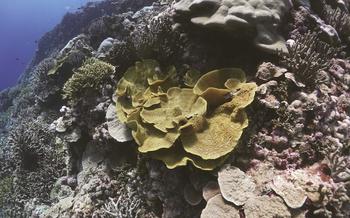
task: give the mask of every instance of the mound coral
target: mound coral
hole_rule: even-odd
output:
[[[148,154],[152,157],[163,161],[168,168],[172,169],[179,166],[185,166],[189,161],[198,168],[205,170],[212,170],[224,161],[227,156],[235,147],[248,123],[248,118],[243,109],[253,101],[256,88],[255,83],[246,83],[244,72],[235,68],[227,68],[212,71],[200,77],[193,87],[180,87],[179,83],[176,78],[176,69],[172,66],[163,72],[155,60],[145,60],[136,63],[136,65],[128,69],[123,78],[119,81],[116,92],[118,97],[117,104],[117,113],[119,120],[127,124],[132,130],[132,135],[139,147],[139,152]],[[188,77],[196,74],[190,72],[186,77],[191,81]]]
[[[99,60],[95,58],[91,58],[86,60],[82,66],[78,68],[71,78],[66,82],[63,88],[63,97],[68,100],[73,104],[77,102],[82,93],[83,93],[89,89],[98,90],[100,85],[101,85],[112,76],[115,70],[115,67],[105,62]]]
[[[192,23],[196,25],[208,28],[215,28],[227,30],[241,34],[242,30],[245,32],[249,32],[253,29],[256,33],[254,42],[257,47],[268,52],[274,53],[277,50],[287,51],[283,37],[277,33],[277,28],[281,21],[283,16],[288,12],[292,5],[290,1],[286,0],[205,0],[182,0],[174,5],[175,10],[177,14],[190,17]]]

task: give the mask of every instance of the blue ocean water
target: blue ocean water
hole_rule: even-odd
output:
[[[29,63],[33,56],[37,47],[37,43],[41,36],[52,29],[55,25],[59,23],[65,13],[74,11],[83,5],[94,0],[0,0],[0,91],[8,87],[15,85],[20,75]]]

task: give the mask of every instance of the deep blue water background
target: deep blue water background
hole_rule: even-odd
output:
[[[37,46],[37,41],[47,32],[60,22],[65,13],[69,12],[73,12],[83,5],[93,0],[0,0],[0,91],[8,87],[15,85],[20,75],[29,63],[35,53]]]

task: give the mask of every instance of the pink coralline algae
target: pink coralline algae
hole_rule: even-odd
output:
[[[349,87],[343,83],[345,78],[349,73],[349,62],[342,60],[333,60],[333,64],[328,72],[330,79],[328,83],[318,85],[314,91],[299,90],[291,94],[286,101],[279,99],[278,95],[274,94],[286,79],[281,77],[278,81],[274,80],[267,81],[259,86],[258,93],[258,101],[263,107],[274,110],[279,115],[279,119],[265,123],[258,133],[254,144],[257,157],[267,159],[273,162],[278,167],[283,168],[300,167],[302,157],[304,154],[308,161],[316,160],[324,148],[332,144],[340,148],[350,143],[350,118],[349,114],[350,106],[350,100]],[[271,71],[275,72],[277,69]],[[257,73],[260,75],[261,71]]]

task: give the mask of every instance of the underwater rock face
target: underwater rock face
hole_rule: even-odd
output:
[[[0,93],[0,217],[113,217],[124,218],[273,217],[350,217],[350,199],[349,195],[350,167],[349,147],[350,141],[350,69],[348,35],[349,1],[293,1],[293,7],[289,1],[260,0],[252,1],[227,0],[150,1],[107,0],[88,5],[75,14],[67,15],[59,26],[40,40],[38,53],[31,67],[17,86]],[[260,52],[262,47],[272,52],[281,35],[288,37],[288,54],[273,55]],[[242,38],[253,36],[258,47],[230,42],[232,34]],[[229,30],[215,32],[223,35],[214,35],[211,27]],[[272,37],[270,41],[261,40],[260,35]],[[187,23],[192,29],[185,28],[186,21],[192,18],[192,23]],[[331,37],[325,30],[337,31]],[[206,37],[221,40],[208,41]],[[184,28],[177,28],[179,21]]]
[[[288,12],[291,9],[292,5],[290,0],[181,0],[174,5],[175,12],[184,16],[189,16],[190,20],[193,24],[209,28],[218,28],[234,32],[242,31],[256,31],[256,34],[254,42],[257,47],[268,52],[275,53],[279,50],[287,53],[287,49],[283,37],[277,32],[277,28],[281,23],[283,18]]]

